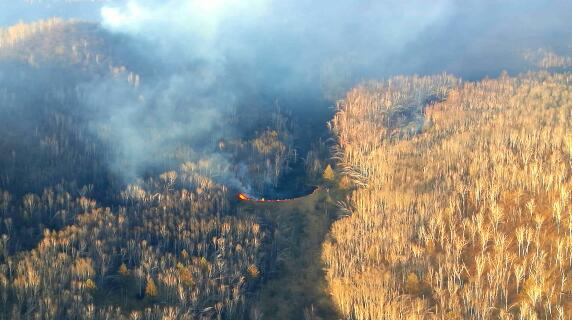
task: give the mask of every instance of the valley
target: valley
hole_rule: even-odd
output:
[[[572,121],[572,5],[566,2],[506,1],[426,2],[364,1],[359,3],[318,1],[228,0],[129,0],[16,0],[0,4],[0,319],[236,320],[523,319],[569,319],[572,315]]]

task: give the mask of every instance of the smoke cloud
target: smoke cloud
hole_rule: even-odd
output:
[[[456,1],[452,0],[422,1],[346,1],[342,2],[298,0],[294,1],[260,0],[216,0],[166,1],[132,0],[121,6],[107,6],[102,9],[102,24],[111,31],[125,33],[146,39],[163,50],[165,60],[180,59],[210,63],[209,67],[228,78],[236,77],[236,67],[241,69],[245,77],[240,80],[259,90],[271,90],[273,95],[302,94],[310,88],[323,90],[336,96],[360,79],[367,77],[386,77],[396,73],[430,73],[446,71],[471,78],[497,74],[503,68],[518,71],[525,67],[519,57],[521,51],[543,47],[559,50],[569,50],[572,4],[568,1]]]
[[[98,116],[90,120],[91,131],[114,148],[113,168],[129,179],[137,177],[143,170],[186,159],[208,157],[226,167],[230,160],[215,150],[216,141],[225,136],[239,136],[245,128],[229,120],[243,107],[253,103],[271,106],[277,99],[282,107],[294,111],[301,121],[314,122],[312,126],[322,126],[330,111],[326,106],[342,96],[347,89],[364,79],[389,77],[396,74],[428,74],[446,72],[468,79],[498,75],[504,68],[513,74],[531,68],[530,62],[523,58],[524,53],[541,48],[564,56],[572,52],[572,2],[564,0],[544,1],[536,0],[478,1],[434,0],[337,1],[315,0],[131,0],[95,3],[88,14],[82,9],[81,16],[96,15],[105,31],[127,38],[125,43],[139,59],[135,69],[142,77],[137,86],[118,79],[85,83],[79,87],[84,105]],[[50,15],[53,10],[28,8],[28,16]],[[179,154],[177,159],[165,159],[165,154]],[[14,11],[17,5],[7,5],[6,12]],[[9,19],[0,16],[0,23]]]

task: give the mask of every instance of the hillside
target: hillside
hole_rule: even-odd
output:
[[[0,31],[0,219],[0,319],[87,319],[144,319],[249,318],[257,303],[256,293],[272,272],[273,258],[270,252],[275,238],[261,212],[238,213],[234,195],[248,186],[250,191],[271,194],[293,163],[304,164],[294,154],[290,119],[287,115],[262,103],[245,107],[249,112],[239,113],[216,103],[206,102],[184,90],[192,87],[193,69],[181,69],[175,76],[149,71],[162,64],[158,62],[151,67],[131,51],[130,40],[107,33],[92,23],[51,19],[29,24],[20,24]],[[224,113],[229,113],[210,128],[203,127],[199,135],[196,126]],[[132,139],[140,137],[141,153],[133,154]],[[316,170],[320,170],[320,159],[315,159]],[[319,248],[320,237],[313,247]]]
[[[102,30],[97,24],[72,20],[64,20],[57,18],[52,18],[31,23],[21,23],[0,30],[0,63],[24,63],[31,67],[38,68],[45,68],[64,67],[73,72],[82,72],[93,75],[111,74],[117,76],[123,75],[135,84],[139,84],[139,75],[128,69],[136,69],[137,57],[121,46],[127,44],[126,40],[109,34]]]
[[[568,215],[572,201],[569,194],[572,187],[571,157],[572,77],[568,74],[531,73],[513,77],[503,75],[498,79],[487,79],[477,82],[462,82],[449,76],[396,78],[381,82],[372,82],[353,89],[339,105],[332,125],[338,140],[339,168],[362,187],[353,193],[344,205],[352,215],[334,223],[323,253],[327,266],[327,278],[334,300],[344,316],[350,319],[396,319],[400,318],[489,319],[563,319],[572,316],[571,287],[567,280],[572,269],[572,218]],[[393,125],[392,119],[409,103],[414,104],[423,120],[417,133],[404,134],[405,125]],[[439,97],[422,108],[424,98],[435,94]]]
[[[175,0],[0,0],[0,320],[287,320],[500,319],[505,320],[572,319],[572,1],[566,0],[369,1]]]

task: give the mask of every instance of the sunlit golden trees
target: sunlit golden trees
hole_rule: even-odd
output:
[[[335,174],[331,166],[328,164],[325,169],[322,176],[324,180],[331,182],[332,181],[335,179]]]
[[[157,296],[158,295],[157,288],[154,281],[152,277],[148,277],[147,282],[145,289],[145,295],[150,298],[153,298]]]
[[[218,185],[208,178],[199,176],[196,172],[182,170],[178,172],[170,171],[137,187],[131,185],[123,194],[130,200],[115,212],[99,208],[83,197],[73,201],[80,211],[76,214],[75,223],[58,231],[45,230],[40,243],[32,251],[21,253],[17,258],[0,256],[0,296],[4,301],[7,313],[18,315],[21,310],[27,310],[36,317],[54,319],[70,317],[89,318],[92,314],[99,318],[125,318],[116,302],[136,304],[143,296],[145,302],[141,307],[142,319],[159,318],[174,314],[186,314],[187,318],[215,314],[229,318],[240,317],[248,311],[245,282],[257,281],[262,272],[258,266],[263,265],[261,250],[266,237],[264,229],[251,217],[233,217],[219,214],[219,210],[227,210],[229,198],[226,187]],[[30,195],[25,197],[22,206],[23,211],[43,210],[43,200]],[[142,194],[158,194],[158,196],[130,196]],[[185,184],[189,189],[174,188]],[[115,286],[121,286],[121,293]]]
[[[348,198],[352,215],[335,223],[331,232],[332,239],[324,245],[324,258],[328,266],[328,280],[335,301],[344,315],[352,319],[413,318],[479,319],[500,318],[506,319],[568,318],[572,313],[568,296],[571,289],[566,279],[572,270],[572,242],[569,231],[570,219],[571,156],[567,142],[571,136],[572,102],[570,75],[539,73],[510,78],[505,73],[497,80],[485,80],[475,83],[463,83],[444,77],[398,78],[357,88],[350,92],[341,104],[333,122],[340,146],[337,158],[346,175],[363,187]],[[392,121],[403,116],[403,106],[416,105],[422,121],[411,115],[404,121]],[[412,121],[417,121],[418,131],[411,132]],[[436,93],[436,99],[426,99]]]
[[[114,45],[115,37],[102,32],[96,24],[74,21],[49,20],[0,30],[0,59],[10,75],[0,86],[0,104],[3,110],[0,120],[0,282],[0,319],[40,318],[45,319],[159,319],[242,318],[248,311],[253,291],[266,275],[268,257],[262,253],[268,241],[265,227],[250,213],[232,214],[229,187],[221,184],[234,179],[235,173],[246,167],[245,180],[264,187],[274,186],[295,154],[286,118],[280,113],[267,114],[251,123],[248,131],[230,133],[237,145],[215,154],[204,148],[192,149],[192,139],[164,139],[162,130],[155,130],[148,136],[159,141],[178,140],[181,144],[153,155],[160,159],[145,178],[129,184],[111,171],[110,166],[122,167],[123,163],[113,163],[116,143],[109,135],[110,126],[90,123],[101,115],[84,104],[93,84],[114,79],[130,82],[134,98],[144,99],[136,87],[142,79],[120,62],[131,59],[128,54]],[[242,122],[253,117],[246,112],[232,120]],[[27,94],[29,86],[34,86],[34,95]],[[52,78],[54,72],[66,75]],[[83,87],[82,80],[91,84]]]
[[[6,47],[15,45],[19,41],[21,41],[34,35],[41,32],[48,32],[55,28],[60,28],[66,25],[66,23],[64,20],[57,18],[50,18],[52,19],[43,20],[30,24],[20,23],[5,29],[0,29],[0,47]]]

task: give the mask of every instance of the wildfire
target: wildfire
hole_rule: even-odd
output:
[[[236,199],[240,201],[248,201],[260,203],[272,203],[287,202],[293,200],[297,199],[296,198],[284,199],[271,199],[259,198],[251,196],[245,193],[240,192],[236,194]],[[315,193],[318,188],[319,187],[313,187],[311,192],[308,193],[308,194],[297,197],[300,198]]]
[[[238,193],[237,196],[238,200],[243,201],[245,201],[250,200],[250,196],[249,198],[246,194],[240,193]]]

